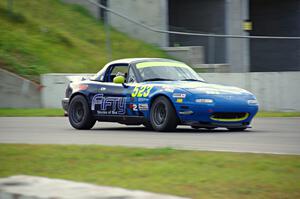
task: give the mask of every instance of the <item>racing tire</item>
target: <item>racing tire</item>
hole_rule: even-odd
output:
[[[172,131],[176,129],[177,125],[177,117],[176,112],[170,101],[165,97],[163,96],[159,96],[161,97],[156,98],[154,102],[152,103],[150,113],[150,121],[151,125],[155,131]]]
[[[89,108],[88,104],[84,96],[80,95],[76,95],[71,101],[69,105],[68,112],[68,116],[70,124],[76,129],[83,130],[91,129],[94,125],[96,121],[93,117],[90,109]]]
[[[150,122],[148,121],[147,121],[143,123],[143,126],[148,130],[153,130],[153,128]]]
[[[228,130],[234,132],[243,131],[247,129],[248,128],[227,128]]]

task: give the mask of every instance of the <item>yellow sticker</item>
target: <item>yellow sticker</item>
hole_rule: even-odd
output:
[[[182,103],[183,101],[183,99],[181,98],[179,98],[175,101],[178,103]]]
[[[141,86],[135,86],[135,87],[131,95],[131,97],[148,97],[150,93],[152,88],[153,88],[153,86],[143,85]]]

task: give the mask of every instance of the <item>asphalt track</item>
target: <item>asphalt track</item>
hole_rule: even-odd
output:
[[[163,133],[148,131],[142,126],[127,126],[114,123],[97,123],[92,130],[79,131],[74,129],[70,126],[67,118],[61,117],[0,117],[0,143],[18,143],[41,144],[94,144],[114,146],[147,147],[151,148],[158,147],[170,147],[180,149],[202,150],[215,151],[249,152],[258,153],[291,154],[296,154],[300,155],[300,118],[256,118],[252,124],[253,128],[243,132],[229,132],[224,129],[219,129],[210,131],[206,130],[195,130],[185,126],[180,126],[176,132],[167,133]]]

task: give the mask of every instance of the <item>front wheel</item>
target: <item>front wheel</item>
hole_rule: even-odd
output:
[[[68,112],[69,121],[72,126],[77,129],[83,130],[84,129],[91,129],[94,125],[96,121],[93,117],[86,100],[84,96],[80,95],[76,95],[71,101],[69,105]]]
[[[146,129],[149,130],[153,130],[153,128],[150,122],[151,121],[145,121],[143,124]]]
[[[172,131],[176,129],[177,125],[177,119],[176,112],[170,101],[165,97],[163,96],[159,96],[161,97],[156,98],[152,105],[151,104],[150,117],[150,123],[154,130],[159,131]]]

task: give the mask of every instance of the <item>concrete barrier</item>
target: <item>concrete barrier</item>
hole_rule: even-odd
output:
[[[300,72],[265,72],[263,73],[201,73],[200,75],[206,80],[211,83],[216,83],[240,87],[250,91],[256,95],[260,104],[260,109],[267,111],[300,111],[300,94],[299,90],[300,82]],[[52,108],[61,108],[61,100],[64,96],[68,80],[65,76],[86,76],[92,74],[46,74],[42,76],[41,81],[44,87],[42,91],[42,101],[43,107]]]
[[[85,77],[89,77],[93,75],[94,74],[77,74],[57,73],[51,73],[47,74],[41,75],[41,82],[43,86],[43,89],[41,95],[42,102],[42,106],[46,108],[62,108],[61,101],[65,96],[65,91],[69,82],[68,76],[69,77],[80,77],[84,76]]]
[[[40,98],[42,86],[38,84],[17,75],[8,71],[1,69],[0,70],[0,82],[1,80],[0,89],[0,107],[3,108],[40,108],[41,106],[41,98]]]
[[[112,187],[104,186],[98,186],[90,184],[57,179],[52,179],[43,177],[27,176],[24,175],[20,176],[14,176],[0,179],[0,199],[44,199],[48,198],[65,199],[110,199],[114,198],[133,199],[183,199],[185,198],[173,196],[153,193],[136,190],[128,190],[121,188]]]
[[[235,86],[243,88],[250,91],[255,94],[260,104],[260,109],[267,111],[300,111],[300,94],[299,90],[300,82],[300,72],[260,72],[254,73],[204,73],[200,75],[209,82]]]
[[[202,46],[185,46],[183,47],[168,47],[162,48],[165,52],[171,56],[175,57],[175,58],[188,64],[192,66],[203,64],[204,64],[204,47]]]

